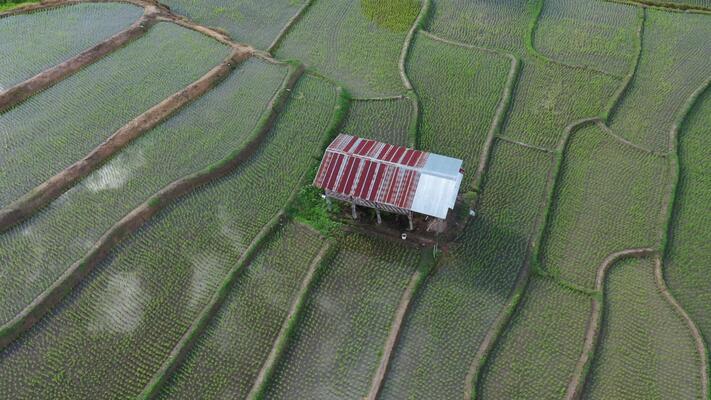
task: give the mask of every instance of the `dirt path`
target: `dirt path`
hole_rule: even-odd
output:
[[[268,356],[259,372],[247,397],[247,400],[254,400],[259,399],[264,392],[278,362],[287,344],[288,339],[291,333],[295,328],[302,309],[313,285],[314,280],[317,275],[317,270],[323,266],[329,255],[335,248],[335,242],[326,242],[312,262],[301,284],[298,292],[294,299],[278,335]]]
[[[392,358],[393,352],[399,340],[404,320],[412,305],[412,299],[423,281],[422,271],[418,269],[412,276],[403,294],[397,309],[386,341],[383,350],[379,365],[372,379],[371,384],[366,400],[376,400],[380,392]]]
[[[157,9],[151,6],[146,8],[143,16],[126,29],[114,35],[108,39],[51,68],[44,71],[0,93],[0,113],[22,102],[31,96],[56,84],[71,75],[136,39],[144,35],[157,21]]]
[[[609,255],[597,269],[595,284],[595,291],[601,294],[599,297],[592,297],[592,310],[587,325],[583,350],[574,370],[572,378],[568,385],[564,400],[575,400],[580,399],[584,385],[588,376],[587,372],[591,364],[598,342],[602,318],[604,285],[608,269],[617,262],[625,258],[643,258],[657,253],[653,248],[636,248],[623,250]]]
[[[701,391],[703,399],[708,399],[710,395],[709,390],[709,378],[708,374],[709,370],[707,351],[705,342],[697,326],[688,314],[672,295],[667,286],[664,279],[663,274],[661,257],[657,256],[655,260],[655,278],[657,286],[667,302],[674,308],[677,313],[686,323],[694,339],[696,348],[699,356],[700,362]]]

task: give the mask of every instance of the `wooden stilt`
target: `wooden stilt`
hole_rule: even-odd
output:
[[[331,197],[326,196],[325,199],[325,200],[327,204],[327,208],[329,212],[332,211],[332,202],[330,198]]]
[[[352,208],[352,217],[354,220],[357,219],[356,205],[354,201],[351,202]]]
[[[377,223],[380,224],[382,223],[381,214],[379,209],[377,207],[376,209]]]
[[[409,230],[412,231],[414,229],[413,226],[412,212],[408,212]]]

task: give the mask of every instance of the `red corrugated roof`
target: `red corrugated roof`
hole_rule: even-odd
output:
[[[419,169],[425,164],[429,153],[367,139],[341,134],[327,148],[314,182],[315,186],[347,196],[410,210],[420,176]]]

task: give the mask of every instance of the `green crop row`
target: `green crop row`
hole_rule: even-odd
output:
[[[711,276],[708,269],[711,264],[711,211],[709,199],[711,198],[711,181],[708,176],[711,169],[711,159],[708,154],[711,143],[711,91],[707,88],[694,107],[690,110],[690,114],[678,133],[679,178],[674,201],[664,265],[666,280],[671,291],[697,325],[706,341],[706,347],[711,349],[711,317],[708,306],[711,302]]]
[[[510,59],[490,52],[442,43],[424,34],[418,34],[413,44],[408,62],[408,74],[419,97],[421,113],[419,129],[419,148],[429,151],[463,159],[465,171],[464,187],[469,189],[478,165],[481,153],[494,119],[497,107],[502,97],[511,65]]]
[[[670,132],[676,117],[686,100],[704,80],[711,76],[711,46],[708,46],[708,39],[711,35],[711,25],[708,15],[684,13],[671,13],[653,9],[648,9],[642,44],[642,52],[636,74],[625,96],[612,116],[610,127],[621,136],[634,143],[662,153],[670,150],[671,143]]]
[[[507,330],[499,340],[489,359],[482,376],[480,398],[557,400],[564,397],[569,380],[582,351],[584,334],[590,311],[590,298],[586,295],[565,288],[550,279],[533,276],[526,293]]]
[[[0,115],[0,206],[4,206],[87,154],[118,129],[146,110],[199,78],[229,55],[230,49],[205,36],[169,23],[159,23],[140,39],[104,58]]]
[[[437,399],[449,399],[462,396],[467,375],[478,348],[492,323],[507,302],[526,255],[529,238],[540,213],[546,185],[547,172],[553,163],[549,154],[500,141],[495,147],[490,166],[477,207],[477,216],[468,226],[458,241],[450,245],[449,254],[444,255],[439,265],[416,298],[402,328],[400,342],[394,353],[381,398],[386,399],[418,398]]]
[[[86,3],[0,18],[0,55],[0,92],[72,57],[128,27],[143,14],[143,9],[132,5],[115,3]]]
[[[376,100],[353,100],[349,112],[341,131],[352,135],[404,146],[408,146],[410,125],[415,111],[412,100],[408,96],[390,99]]]
[[[404,90],[398,67],[398,63],[402,44],[419,11],[419,7],[414,7],[409,3],[418,3],[414,0],[382,1],[365,1],[334,0],[330,1],[316,1],[284,38],[276,52],[277,58],[295,58],[342,83],[356,96],[377,96],[402,94]]]
[[[527,34],[528,24],[532,14],[530,0],[434,0],[433,12],[427,30],[441,37],[473,45],[477,45],[497,50],[508,51],[520,56],[525,53],[525,44],[524,40]]]
[[[266,50],[279,34],[282,28],[302,7],[306,0],[243,0],[239,1],[225,0],[206,0],[202,1],[188,0],[165,0],[163,3],[169,6],[175,13],[183,15],[200,24],[221,29],[227,32],[235,41],[250,45],[256,48]]]
[[[299,399],[304,398],[362,398],[367,395],[373,374],[377,367],[395,312],[405,288],[418,265],[419,252],[384,240],[357,235],[348,235],[341,240],[339,249],[331,263],[325,267],[304,307],[304,312],[268,387],[265,398]]]
[[[0,282],[0,321],[6,322],[27,305],[61,275],[71,263],[78,259],[115,223],[149,197],[171,182],[225,158],[231,150],[237,148],[253,129],[285,76],[286,68],[250,59],[221,84],[188,106],[181,112],[130,144],[127,148],[25,223],[0,235],[0,259],[6,268],[7,277]]]
[[[503,137],[529,144],[544,147],[548,149],[555,149],[562,138],[566,127],[571,123],[582,118],[593,117],[600,113],[620,83],[618,79],[588,71],[567,67],[534,59],[529,61],[524,61],[508,118],[503,129]]]
[[[583,398],[592,400],[597,399],[701,399],[698,363],[699,355],[688,327],[659,291],[655,280],[653,259],[629,259],[613,265],[606,279],[602,334]]]
[[[542,245],[542,268],[567,282],[593,290],[595,286],[596,271],[605,258],[614,252],[630,248],[655,247],[657,234],[662,225],[661,217],[663,190],[659,190],[659,184],[668,177],[667,163],[664,158],[647,153],[623,143],[597,126],[593,125],[578,130],[568,141],[555,190],[550,219]]]
[[[27,399],[48,396],[54,398],[105,398],[134,397],[141,392],[220,285],[228,271],[263,227],[286,203],[312,161],[311,155],[319,145],[333,109],[336,94],[331,86],[316,78],[306,77],[296,86],[285,109],[261,146],[231,174],[189,194],[170,206],[124,242],[47,318],[0,355],[1,397]]]
[[[593,68],[620,76],[625,75],[629,68],[636,60],[636,31],[637,7],[601,1],[575,0],[545,0],[542,12],[538,22],[534,37],[535,48],[545,55],[562,62]]]
[[[200,338],[192,352],[166,385],[160,398],[185,399],[230,397],[235,398],[245,398],[275,341],[296,293],[313,259],[320,250],[322,242],[321,237],[309,229],[295,223],[283,222],[255,258],[245,269],[231,289],[224,304]]]

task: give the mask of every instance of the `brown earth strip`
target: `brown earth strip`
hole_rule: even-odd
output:
[[[335,252],[336,246],[334,241],[327,241],[313,260],[302,282],[270,352],[258,374],[248,395],[246,400],[256,400],[262,398],[266,390],[268,383],[281,356],[286,347],[289,338],[296,326],[306,300],[313,286],[313,283],[318,274],[318,270],[324,266]]]
[[[401,335],[403,322],[412,305],[412,299],[423,283],[429,273],[434,267],[435,262],[432,258],[421,262],[430,264],[425,268],[419,268],[412,276],[404,292],[397,309],[382,354],[378,368],[372,379],[368,395],[364,400],[376,400],[381,392],[383,384],[391,362],[394,349],[397,345]],[[422,249],[423,258],[425,253],[430,253],[434,250],[431,248]]]
[[[229,57],[198,80],[154,106],[115,132],[106,140],[85,157],[50,178],[4,208],[0,209],[0,233],[23,221],[58,197],[77,182],[85,177],[109,158],[123,148],[130,142],[150,130],[186,105],[210,90],[225,78],[241,62],[250,57],[251,53],[245,49],[235,49]]]
[[[640,258],[650,256],[656,254],[655,248],[639,248],[635,249],[627,249],[609,255],[598,268],[595,283],[595,290],[599,295],[591,297],[592,309],[587,325],[583,350],[574,370],[571,381],[569,382],[564,400],[579,400],[583,392],[583,388],[589,376],[588,372],[590,367],[598,344],[602,318],[604,284],[607,272],[613,264],[625,258]]]
[[[273,55],[275,51],[290,30],[303,16],[309,7],[313,4],[314,0],[307,0],[305,4],[294,14],[284,26],[266,50],[266,52]]]
[[[84,257],[73,264],[49,287],[30,304],[10,321],[0,327],[0,351],[30,328],[55,306],[105,258],[115,246],[140,227],[147,221],[178,198],[215,179],[228,175],[255,153],[270,131],[280,110],[284,105],[290,91],[305,70],[302,64],[289,64],[290,70],[288,76],[267,107],[266,111],[259,123],[245,140],[243,145],[224,159],[197,172],[177,180],[168,185],[136,208],[110,228],[91,248]]]
[[[655,280],[660,291],[668,303],[674,308],[677,313],[686,323],[694,339],[696,348],[699,355],[700,363],[701,391],[703,399],[708,399],[710,394],[709,391],[709,378],[708,373],[709,369],[706,345],[702,336],[697,326],[688,314],[672,295],[667,286],[664,279],[663,274],[661,257],[657,256],[655,260]]]
[[[91,48],[84,51],[74,57],[40,73],[31,78],[12,87],[0,93],[0,112],[4,111],[17,105],[36,93],[46,89],[52,86],[87,66],[93,63],[130,42],[144,35],[157,21],[155,7],[150,7],[145,9],[144,15],[135,22],[128,28]]]

